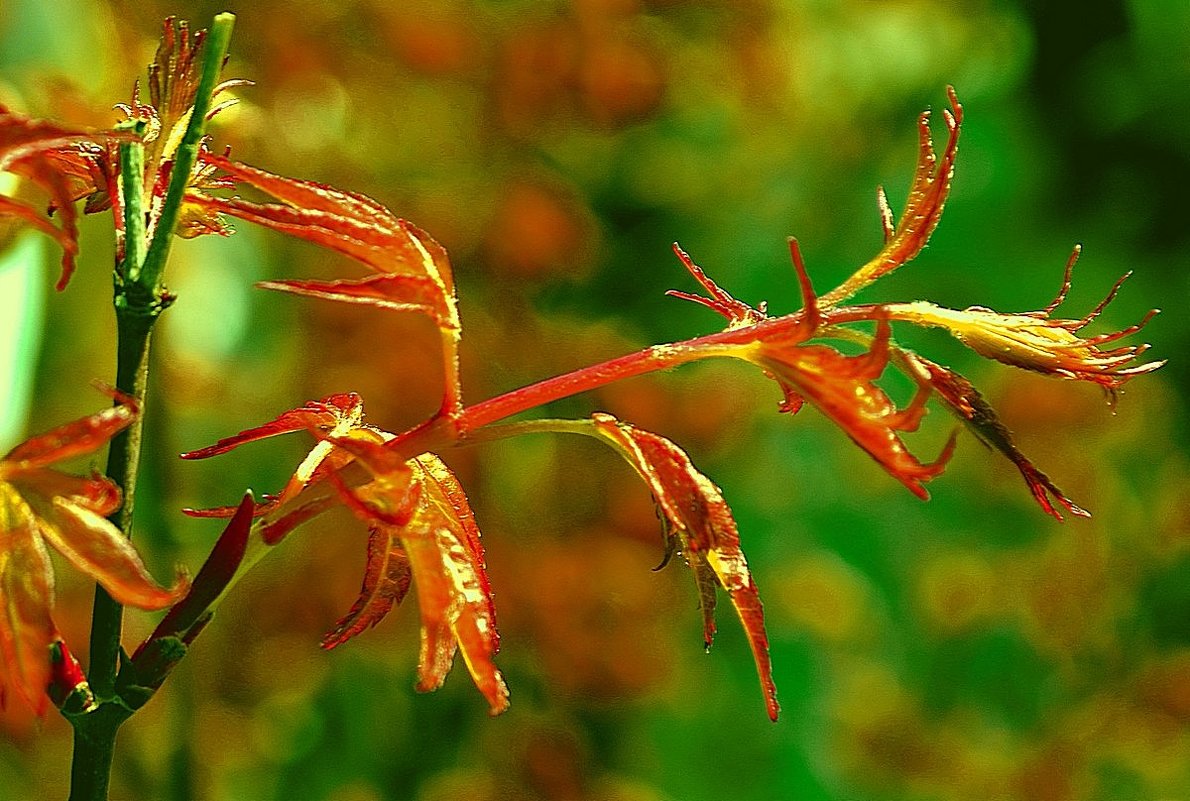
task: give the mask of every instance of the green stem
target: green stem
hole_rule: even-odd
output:
[[[89,683],[101,702],[113,698],[122,626],[122,607],[100,586],[96,586],[90,641]],[[145,399],[148,371],[148,359],[152,321],[125,311],[117,313],[118,350],[116,388],[135,398],[142,407]],[[130,538],[144,417],[139,416],[132,424],[112,440],[109,452],[106,475],[121,488],[125,502],[113,517],[113,522]]]
[[[131,714],[126,708],[113,704],[103,704],[94,713],[74,719],[74,759],[72,763],[70,801],[102,801],[108,798],[108,789],[116,739],[119,727]]]
[[[125,238],[124,259],[115,274],[115,305],[117,325],[117,355],[116,388],[134,398],[143,411],[147,385],[149,348],[153,326],[169,301],[162,284],[162,276],[187,186],[204,132],[212,95],[227,49],[235,16],[222,13],[216,17],[204,49],[202,72],[188,127],[175,158],[165,204],[146,250],[143,145],[139,142],[122,143],[120,149]],[[70,801],[106,801],[118,728],[134,713],[117,692],[123,608],[101,586],[96,588],[90,643],[89,683],[98,703],[89,713],[68,716],[74,728]],[[111,441],[106,475],[121,488],[123,503],[111,520],[130,537],[143,428],[143,414]]]

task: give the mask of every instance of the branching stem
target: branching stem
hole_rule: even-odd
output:
[[[120,145],[125,238],[124,262],[116,270],[114,303],[117,321],[117,354],[116,389],[135,398],[143,412],[148,378],[148,356],[153,325],[169,302],[161,281],[186,188],[205,129],[207,111],[227,49],[235,16],[223,13],[215,18],[204,52],[202,73],[193,111],[173,166],[167,196],[151,242],[146,250],[143,146],[138,140]],[[98,703],[93,711],[68,717],[75,729],[70,801],[106,801],[117,731],[133,712],[119,697],[116,690],[123,608],[101,587],[97,587],[93,612],[88,680]],[[123,503],[112,520],[130,537],[144,414],[111,441],[106,475],[121,488]]]

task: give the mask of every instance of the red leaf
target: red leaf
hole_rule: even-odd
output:
[[[28,156],[54,148],[78,142],[93,140],[97,136],[96,132],[87,129],[64,126],[50,121],[31,118],[11,111],[0,105],[0,170],[7,170],[14,163]]]
[[[63,250],[62,273],[56,289],[64,290],[74,270],[74,260],[78,250],[77,212],[73,203],[80,193],[71,185],[69,172],[63,170],[58,160],[47,156],[50,151],[71,146],[75,143],[92,142],[107,138],[127,138],[127,133],[101,132],[62,126],[52,122],[25,117],[0,107],[0,171],[9,170],[22,175],[45,190],[50,195],[50,208],[57,211],[62,221],[61,228],[56,227],[26,204],[7,198],[0,198],[0,215],[16,215],[29,222],[58,241]]]
[[[59,639],[52,622],[53,575],[46,548],[49,544],[77,568],[97,581],[122,604],[156,610],[176,602],[186,591],[186,581],[180,578],[172,589],[164,589],[151,579],[132,544],[105,516],[119,507],[119,489],[107,479],[97,476],[81,478],[60,473],[50,468],[53,463],[97,450],[135,418],[138,407],[133,400],[112,390],[116,405],[22,442],[0,461],[0,655],[4,658],[0,686],[12,681],[34,709],[43,710],[51,662],[51,646]]]
[[[347,421],[362,420],[362,401],[356,393],[343,393],[329,396],[318,401],[309,401],[302,407],[284,412],[271,421],[260,426],[244,430],[233,436],[221,439],[214,445],[181,454],[182,459],[204,459],[227,452],[243,444],[290,432],[318,428],[330,429]]]
[[[704,297],[676,290],[667,290],[666,295],[690,301],[707,307],[726,318],[730,327],[736,327],[750,325],[763,321],[767,317],[762,309],[756,309],[736,299],[725,290],[718,286],[705,272],[702,268],[695,264],[688,254],[675,242],[672,249],[684,266],[709,295]]]
[[[430,277],[444,295],[453,295],[453,281],[448,265],[428,255],[420,231],[394,215],[381,204],[364,195],[340,190],[319,183],[281,176],[213,154],[206,154],[203,162],[224,171],[236,181],[254,186],[279,200],[281,204],[260,204],[238,198],[218,198],[196,193],[187,196],[187,200],[335,250],[357,260],[379,273]]]
[[[346,616],[338,621],[334,630],[324,637],[321,644],[324,649],[333,649],[368,628],[376,625],[395,605],[399,605],[407,593],[412,579],[412,570],[409,559],[392,527],[372,527],[369,536],[367,563],[360,595]]]
[[[693,465],[686,453],[668,439],[620,422],[608,414],[596,414],[593,418],[596,431],[620,451],[648,484],[670,533],[678,536],[684,556],[695,574],[703,609],[705,645],[709,648],[715,631],[713,582],[725,590],[748,636],[770,719],[777,720],[779,708],[772,676],[761,601],[740,546],[738,530],[730,510],[719,489]]]
[[[49,523],[40,527],[45,540],[82,572],[93,577],[118,603],[143,609],[161,609],[172,605],[182,598],[189,588],[188,581],[182,575],[171,589],[162,588],[151,578],[135,549],[123,532],[105,518],[65,498],[53,498],[53,513]]]
[[[313,182],[281,176],[210,153],[203,154],[203,164],[224,171],[232,180],[256,187],[281,202],[260,204],[238,198],[220,198],[198,190],[187,193],[187,202],[196,207],[232,215],[342,253],[383,275],[408,279],[325,283],[304,281],[266,282],[265,287],[328,299],[370,304],[390,309],[426,311],[441,329],[446,384],[442,408],[445,415],[456,420],[461,411],[458,364],[460,324],[450,263],[445,250],[425,232],[399,218],[373,199]]]
[[[907,409],[899,410],[883,390],[872,382],[882,374],[888,360],[889,323],[883,319],[878,322],[877,335],[869,352],[856,356],[846,356],[825,345],[800,345],[786,346],[782,343],[762,343],[757,360],[834,422],[890,474],[923,500],[929,497],[922,483],[941,474],[953,450],[955,440],[953,435],[937,459],[925,465],[911,454],[899,436],[899,432],[915,429],[928,394],[921,391]]]
[[[369,436],[379,440],[378,430],[364,424],[362,401],[356,393],[342,393],[308,402],[302,407],[284,412],[272,421],[220,440],[212,446],[181,454],[184,459],[206,458],[224,453],[246,443],[299,430],[306,430],[323,439],[310,451],[278,496],[265,496],[266,502],[257,505],[255,514],[259,516],[270,512],[293,499],[304,490],[349,463],[354,457],[351,453],[335,446],[324,438],[353,432],[358,436]],[[293,528],[327,508],[328,504],[305,503],[297,510],[288,510],[283,519],[269,520],[265,527],[267,544],[275,544]],[[232,517],[238,507],[229,506],[203,510],[183,509],[185,513],[193,517],[218,518]]]
[[[460,651],[476,686],[488,701],[491,715],[499,714],[508,708],[508,689],[492,659],[498,650],[498,638],[482,552],[473,550],[462,532],[448,523],[434,528],[431,521],[437,515],[428,513],[424,527],[416,518],[403,542],[410,557],[422,618],[422,643],[419,661],[419,691],[430,691],[439,688],[451,666],[456,649]]]

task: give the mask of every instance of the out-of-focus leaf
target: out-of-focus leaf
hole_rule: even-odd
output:
[[[77,212],[73,202],[77,195],[72,189],[67,176],[52,159],[46,157],[46,152],[81,142],[90,142],[107,135],[84,129],[61,126],[52,122],[29,118],[0,107],[0,171],[9,170],[18,173],[44,189],[50,196],[50,209],[58,212],[62,222],[61,227],[54,226],[49,219],[27,204],[7,197],[0,197],[0,215],[16,215],[55,239],[63,249],[62,273],[57,285],[58,290],[65,289],[74,270],[78,246]]]
[[[51,645],[59,639],[51,618],[53,602],[53,575],[46,548],[47,543],[65,556],[74,566],[96,580],[121,603],[153,610],[174,604],[189,588],[183,575],[171,589],[158,586],[148,574],[134,548],[118,528],[102,516],[118,508],[119,491],[109,480],[96,476],[86,479],[60,474],[48,466],[57,461],[95,451],[134,420],[138,410],[134,399],[112,392],[119,403],[93,415],[66,424],[21,443],[0,461],[0,606],[0,651],[4,652],[0,686],[15,684],[22,698],[40,713],[45,710],[45,693],[51,672]]]
[[[160,609],[173,605],[185,594],[190,585],[182,576],[172,589],[161,588],[150,576],[130,540],[107,519],[68,499],[59,497],[53,499],[55,525],[42,525],[41,530],[47,541],[79,570],[91,576],[109,592],[118,603],[143,609]]]
[[[4,534],[5,547],[0,548],[0,654],[3,658],[3,672],[0,676],[0,702],[4,699],[10,686],[39,715],[46,711],[48,699],[45,692],[51,674],[50,647],[60,637],[51,617],[53,602],[53,573],[48,553],[38,533],[38,524],[29,508],[10,486],[0,483],[0,531]]]

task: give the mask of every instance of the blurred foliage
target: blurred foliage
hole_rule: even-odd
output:
[[[585,442],[528,439],[449,454],[484,528],[514,708],[492,721],[459,666],[438,694],[415,695],[416,622],[409,610],[331,655],[317,641],[355,597],[365,537],[344,513],[302,533],[243,584],[162,694],[122,733],[113,798],[351,801],[477,799],[1117,800],[1190,797],[1190,485],[1187,458],[1190,137],[1190,7],[1181,0],[1137,0],[1083,4],[918,0],[446,0],[411,2],[293,0],[240,6],[228,74],[257,81],[214,126],[215,141],[250,163],[368,193],[435,234],[456,262],[464,322],[464,388],[471,400],[646,345],[715,329],[721,321],[661,294],[688,282],[667,248],[675,238],[737,297],[789,312],[797,302],[783,237],[797,234],[818,287],[832,286],[879,247],[873,188],[882,182],[898,209],[914,163],[914,115],[955,85],[968,113],[953,195],[929,250],[865,297],[1033,310],[1053,297],[1071,243],[1085,243],[1069,308],[1088,310],[1125,269],[1136,273],[1102,323],[1113,330],[1164,304],[1146,335],[1168,368],[1130,385],[1114,416],[1095,391],[984,364],[930,332],[905,339],[971,376],[1002,412],[1028,454],[1095,517],[1059,526],[1035,508],[1012,468],[966,438],[929,504],[920,504],[813,413],[778,417],[772,387],[742,368],[713,364],[627,382],[553,410],[581,415],[597,408],[681,442],[732,503],[767,608],[783,721],[768,724],[743,636],[726,614],[714,652],[704,656],[695,597],[680,569],[653,574],[661,541],[647,491],[616,458]],[[196,566],[219,529],[178,515],[177,508],[234,502],[243,488],[278,489],[302,452],[301,442],[264,443],[209,464],[182,464],[172,457],[331,391],[360,391],[375,423],[396,431],[434,412],[440,382],[433,331],[425,321],[255,292],[260,278],[341,275],[347,266],[326,253],[243,226],[232,239],[179,243],[167,279],[180,298],[158,334],[136,537],[162,576],[177,559]],[[106,125],[151,57],[162,17],[174,13],[204,25],[223,3],[6,0],[0,8],[0,102],[34,114]],[[86,383],[113,373],[109,220],[84,225],[82,264],[68,292],[47,298],[29,430],[40,430],[91,411],[103,400]],[[69,727],[57,717],[36,725],[14,709],[0,716],[0,799],[60,797],[69,757]],[[92,587],[63,582],[57,616],[77,652],[85,645]],[[928,454],[952,423],[937,411],[918,437]],[[131,615],[126,644],[149,630],[148,616]]]

